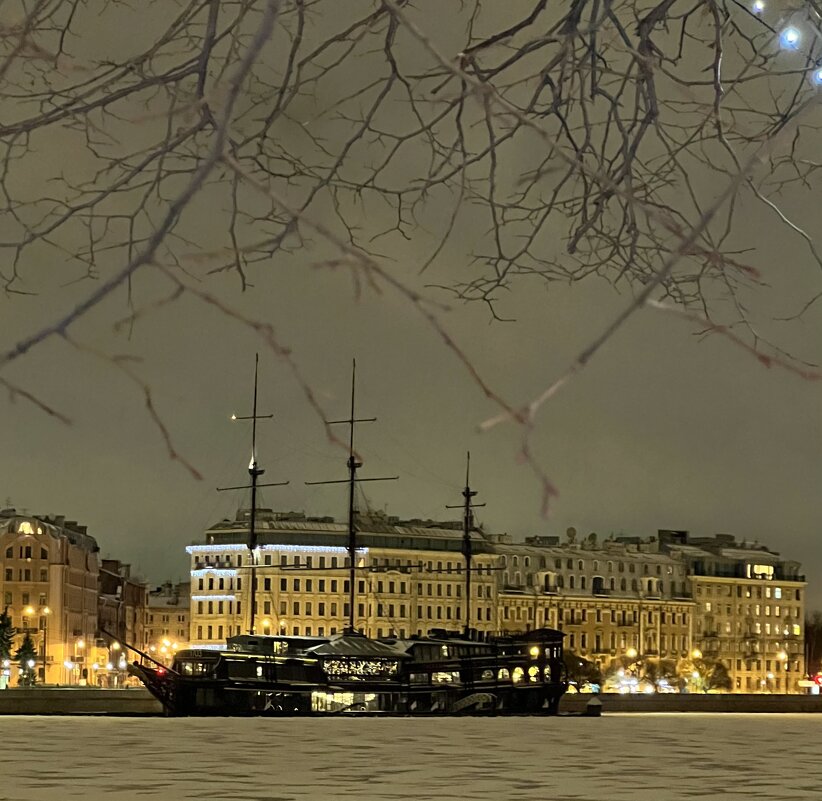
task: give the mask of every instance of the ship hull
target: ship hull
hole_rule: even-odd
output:
[[[290,716],[363,715],[432,716],[479,715],[557,715],[559,702],[567,687],[564,683],[514,686],[459,687],[446,685],[435,687],[403,687],[328,685],[289,685],[243,684],[221,681],[194,681],[166,674],[158,676],[155,670],[134,664],[130,669],[162,704],[168,716]]]

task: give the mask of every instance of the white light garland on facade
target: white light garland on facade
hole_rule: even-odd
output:
[[[348,549],[343,546],[323,546],[280,544],[257,546],[257,551],[279,551],[303,553],[348,554]],[[247,551],[247,547],[243,544],[231,544],[222,543],[218,544],[192,545],[186,546],[187,554],[212,553],[234,551]],[[356,552],[360,554],[368,554],[368,548],[357,548]]]
[[[212,595],[191,595],[191,601],[233,601],[237,598],[232,594],[229,595],[225,594],[216,594]]]
[[[235,577],[239,575],[239,571],[236,569],[205,567],[207,568],[195,569],[190,571],[192,577],[203,577],[207,575],[218,577]]]

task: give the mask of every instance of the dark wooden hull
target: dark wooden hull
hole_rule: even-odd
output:
[[[514,684],[486,684],[469,687],[456,685],[350,684],[273,684],[261,682],[238,682],[203,679],[191,679],[134,664],[130,669],[163,705],[167,715],[174,716],[307,716],[368,714],[379,715],[414,716],[557,714],[559,702],[567,687],[565,683]]]

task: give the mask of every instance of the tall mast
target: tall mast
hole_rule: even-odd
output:
[[[348,629],[349,633],[354,631],[355,580],[356,576],[356,528],[354,520],[355,508],[355,490],[357,469],[363,465],[356,459],[354,451],[356,363],[354,358],[352,365],[351,398],[349,422],[349,456],[347,462],[349,474],[348,523],[349,582],[349,612]]]
[[[470,637],[471,623],[471,589],[472,561],[472,545],[471,534],[474,529],[473,509],[486,504],[473,504],[471,499],[478,494],[470,489],[470,452],[467,452],[465,486],[462,492],[464,503],[458,506],[449,506],[445,508],[463,508],[463,526],[462,553],[465,559],[464,612],[464,624],[463,633],[466,638]]]
[[[248,467],[248,472],[252,481],[250,485],[221,488],[217,491],[244,489],[251,488],[251,506],[247,547],[249,551],[250,575],[249,634],[255,634],[255,625],[257,588],[256,565],[257,543],[256,521],[257,501],[257,487],[280,486],[287,485],[289,481],[281,482],[260,484],[258,480],[266,471],[259,467],[257,460],[256,435],[257,419],[272,419],[274,414],[258,415],[257,411],[258,391],[258,372],[259,356],[255,353],[254,384],[252,414],[247,416],[232,415],[231,420],[252,420],[251,458]]]
[[[349,475],[348,479],[312,482],[304,482],[309,485],[348,483],[348,542],[347,546],[349,562],[349,582],[348,623],[344,633],[355,633],[356,569],[357,529],[355,521],[355,487],[358,482],[367,481],[374,481],[397,480],[399,476],[370,478],[357,478],[357,470],[364,465],[357,459],[354,447],[354,431],[356,423],[375,422],[378,418],[355,418],[356,362],[354,358],[352,364],[350,415],[347,419],[325,421],[327,425],[344,424],[349,425],[349,455],[346,463]]]

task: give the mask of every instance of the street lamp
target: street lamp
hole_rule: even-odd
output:
[[[692,650],[691,654],[691,658],[695,660],[701,659],[703,656],[702,651],[697,648],[696,648]]]
[[[48,617],[51,613],[50,607],[46,606],[39,607],[39,615],[42,620],[42,629],[43,633],[42,648],[43,678],[44,684],[47,676],[47,645]],[[34,617],[37,612],[33,606],[29,605],[22,610],[27,617]],[[39,620],[38,622],[38,630],[39,628]]]

